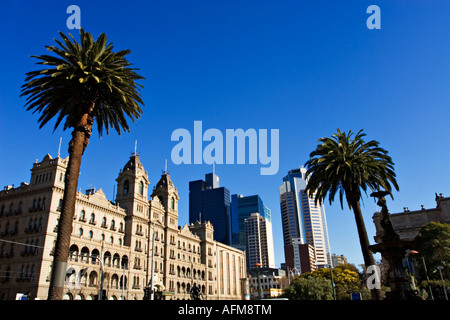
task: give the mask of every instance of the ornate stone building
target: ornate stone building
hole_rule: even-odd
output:
[[[443,197],[442,194],[436,195],[435,199],[437,207],[428,209],[424,208],[424,206],[419,210],[410,211],[409,208],[405,207],[403,212],[395,213],[390,213],[390,217],[394,230],[399,236],[401,240],[406,240],[413,241],[418,234],[421,227],[426,224],[433,221],[436,222],[450,223],[450,197]],[[381,237],[384,232],[381,226],[381,212],[375,212],[373,216],[373,221],[376,228],[376,234],[374,237],[375,243],[382,243]]]
[[[78,192],[65,288],[65,299],[96,299],[102,286],[107,299],[144,299],[144,289],[153,283],[155,290],[155,299],[190,299],[190,291],[194,285],[200,288],[204,299],[242,299],[241,279],[246,277],[245,252],[212,240],[215,228],[208,222],[178,226],[178,193],[168,173],[164,172],[148,198],[150,182],[138,155],[133,154],[118,175],[116,202],[109,201],[102,190],[88,190],[84,193]],[[53,259],[52,252],[55,245],[64,187],[64,180],[68,159],[54,158],[47,154],[43,160],[32,165],[30,183],[22,183],[19,187],[7,186],[0,194],[0,299],[15,299],[17,293],[22,293],[33,299],[47,299],[48,289]]]

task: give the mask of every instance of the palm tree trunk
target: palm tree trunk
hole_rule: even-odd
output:
[[[48,295],[48,300],[62,300],[70,246],[73,224],[73,219],[75,212],[76,196],[82,156],[87,146],[92,128],[92,121],[85,121],[90,118],[83,116],[84,119],[78,123],[83,125],[76,126],[72,134],[72,139],[69,144],[69,160],[66,171],[65,183],[62,207],[58,226],[58,230],[54,254],[51,278]]]
[[[371,265],[375,265],[375,260],[374,262],[373,254],[369,247],[370,244],[368,238],[367,233],[360,206],[359,200],[350,200],[350,204],[354,213],[358,232],[359,239],[364,261],[366,268]],[[371,290],[371,295],[373,300],[381,300],[381,290],[375,288]]]

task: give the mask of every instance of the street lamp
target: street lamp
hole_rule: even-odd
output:
[[[413,266],[409,257],[410,254],[418,254],[418,251],[408,249],[407,251],[406,249],[406,253],[405,255],[406,261],[408,268],[412,275],[411,274],[412,287],[413,285],[413,290],[418,290],[416,289],[415,278],[415,272],[414,266]]]
[[[443,288],[446,301],[447,299],[448,301],[447,291],[445,287],[445,285],[441,270],[443,269],[443,266],[437,266],[437,268],[439,272],[442,283]]]
[[[104,263],[101,258],[97,255],[88,255],[87,258],[91,258],[91,259],[95,258],[96,259],[100,262],[101,268],[101,278],[100,285],[99,300],[102,300],[103,298],[103,291],[104,273]],[[84,255],[81,255],[77,253],[73,255],[75,255],[78,259],[78,256],[84,257]]]
[[[333,269],[332,265],[327,265],[329,264],[323,266],[326,268],[330,267],[331,279],[331,285],[332,289],[333,299],[336,300],[336,295],[334,283]]]
[[[427,271],[427,269],[424,257],[422,255],[421,257],[423,264],[426,277],[427,280],[430,297],[431,300],[435,300],[434,299],[430,283]],[[407,250],[407,255],[412,254],[419,254],[419,252],[415,250]]]
[[[330,266],[331,280],[332,291],[334,300],[336,300],[336,293],[334,283],[333,269],[332,266]]]
[[[122,261],[123,276],[122,277],[123,281],[122,290],[122,300],[125,300],[124,290],[125,288],[124,284],[125,274],[125,270],[128,270],[128,262],[126,261]]]
[[[292,275],[294,277],[299,274],[299,272],[297,268],[295,267],[291,269],[288,268],[288,281],[289,285],[291,283],[290,276]]]
[[[154,277],[155,251],[155,242],[156,238],[155,229],[155,224],[153,221],[152,226],[153,226],[152,245],[152,250],[151,265],[151,269],[150,288],[150,293],[149,298],[150,300],[154,300]]]
[[[101,267],[101,277],[100,290],[99,299],[102,300],[103,300],[103,290],[104,274],[104,264],[102,260],[102,259],[97,256],[93,256],[100,261]]]
[[[258,278],[257,277],[258,283],[258,297],[260,301],[262,299],[261,290],[260,273],[260,269],[262,265],[261,263],[256,263],[255,266],[257,268],[257,272]]]

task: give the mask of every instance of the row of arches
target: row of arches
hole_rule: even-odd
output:
[[[96,295],[92,294],[86,295],[82,293],[77,294],[73,294],[69,292],[64,295],[63,300],[94,300],[96,299]],[[110,300],[122,300],[122,297],[117,297],[116,295],[112,295],[107,299]]]
[[[84,221],[84,223],[87,219],[85,210],[81,210],[80,214],[79,221]],[[90,224],[94,224],[95,225],[97,223],[95,217],[95,213],[91,213],[90,215],[89,222]],[[116,230],[117,229],[116,222],[114,219],[111,219],[109,228],[112,230]],[[108,227],[107,222],[107,218],[105,217],[103,217],[101,223],[101,227],[106,228]],[[119,225],[119,231],[123,231],[124,230],[124,226],[123,222],[120,222]]]
[[[177,282],[176,287],[176,293],[179,294],[189,294],[191,293],[191,289],[195,286],[197,286],[200,290],[202,294],[206,294],[206,289],[205,285],[201,285],[201,286],[195,283],[192,286],[191,283],[181,282]]]
[[[89,268],[83,268],[79,269],[75,267],[69,267],[66,272],[66,283],[69,288],[79,288],[84,287],[99,288],[101,279],[101,274],[95,270],[89,270]],[[127,284],[128,280],[126,275],[120,275],[116,273],[110,274],[106,273],[103,280],[103,289],[127,289]]]
[[[69,250],[69,261],[80,262],[84,263],[97,264],[99,263],[98,259],[100,259],[100,253],[98,249],[93,249],[91,252],[88,247],[83,247],[80,251],[77,245],[73,244]],[[105,267],[113,267],[123,269],[128,269],[128,264],[129,260],[127,255],[120,256],[118,253],[112,254],[107,250],[103,255],[103,262]]]
[[[182,266],[183,267],[177,266],[177,277],[190,278],[201,280],[205,280],[205,271],[201,270],[196,270],[198,269],[193,268],[191,273],[191,268]]]
[[[116,239],[118,245],[122,246],[123,242],[122,237],[114,238],[114,236],[110,236],[109,241],[109,243],[114,244]],[[94,232],[91,230],[90,229],[87,235],[87,236],[89,239],[93,239],[94,237]],[[79,237],[84,236],[84,230],[83,228],[79,228],[78,231],[78,235]],[[100,235],[100,241],[106,241],[104,232],[103,234],[102,232]]]

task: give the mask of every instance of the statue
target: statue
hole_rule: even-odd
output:
[[[193,301],[194,300],[200,300],[200,297],[202,294],[199,287],[195,284],[194,284],[190,291],[190,293]]]
[[[379,191],[371,194],[370,196],[378,198],[377,205],[381,206],[381,212],[382,216],[381,217],[380,224],[384,231],[384,233],[381,237],[383,242],[395,241],[399,241],[401,239],[398,235],[394,230],[390,216],[389,212],[386,205],[386,201],[384,197],[391,193],[387,191]]]
[[[401,240],[399,236],[395,231],[393,227],[389,212],[386,205],[386,201],[384,197],[391,193],[387,191],[376,191],[369,196],[378,198],[377,204],[381,207],[381,217],[380,224],[384,232],[381,237],[382,242],[368,247],[374,252],[380,252],[382,256],[389,264],[389,269],[387,273],[387,282],[392,291],[386,294],[386,299],[393,300],[406,300],[412,298],[410,285],[408,277],[405,273],[405,269],[403,265],[403,261],[406,250],[412,246],[411,241]]]

